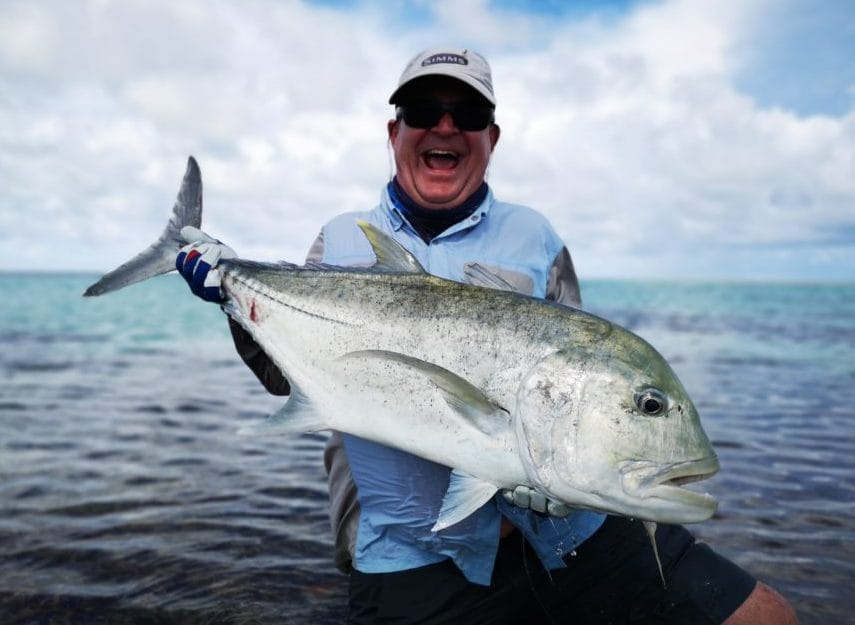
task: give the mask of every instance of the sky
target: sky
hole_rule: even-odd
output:
[[[441,45],[469,47],[485,54],[492,67],[502,134],[487,175],[498,198],[531,206],[545,214],[571,249],[578,274],[584,279],[855,281],[855,3],[850,0],[633,0],[557,2],[462,0],[321,1],[275,0],[3,0],[0,4],[0,271],[108,271],[148,245],[166,224],[189,154],[198,158],[205,188],[204,229],[250,259],[301,261],[321,226],[339,212],[373,208],[394,170],[385,130],[392,111],[387,101],[407,60],[421,49]]]

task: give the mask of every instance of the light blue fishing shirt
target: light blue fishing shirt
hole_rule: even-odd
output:
[[[451,558],[470,582],[489,586],[499,544],[501,517],[505,516],[522,532],[548,570],[565,567],[562,557],[576,548],[600,527],[605,515],[588,511],[575,511],[565,518],[548,517],[508,504],[500,494],[463,521],[438,532],[430,531],[438,516],[449,481],[450,469],[419,457],[351,435],[343,434],[344,446],[361,508],[352,565],[364,573],[381,573],[406,570],[427,565]],[[379,206],[369,212],[341,214],[325,226],[316,244],[320,247],[318,258],[325,263],[342,266],[370,266],[376,261],[371,247],[355,220],[364,219],[388,234],[410,251],[430,274],[462,282],[467,264],[476,262],[498,274],[518,290],[536,297],[545,297],[552,265],[565,246],[544,217],[527,207],[497,201],[490,190],[482,203],[471,215],[426,243],[411,227],[384,188]]]

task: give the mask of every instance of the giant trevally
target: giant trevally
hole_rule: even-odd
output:
[[[477,266],[470,271],[467,284],[428,275],[410,253],[369,223],[359,223],[377,258],[375,267],[355,269],[321,265],[267,264],[232,258],[219,263],[228,314],[245,328],[290,381],[292,392],[286,404],[266,422],[275,430],[291,432],[331,429],[346,432],[407,451],[454,469],[435,531],[460,521],[489,500],[498,490],[526,486],[558,503],[656,522],[697,522],[711,517],[717,504],[711,496],[683,488],[684,483],[707,478],[718,470],[718,462],[691,400],[665,359],[643,339],[620,326],[586,312],[513,292],[504,280]],[[200,170],[191,156],[168,226],[156,243],[88,288],[85,295],[98,295],[173,269],[175,255],[186,238],[197,239],[201,222],[202,190]]]

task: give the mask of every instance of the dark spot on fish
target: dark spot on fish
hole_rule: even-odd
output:
[[[250,317],[251,321],[256,322],[258,321],[258,316],[257,309],[256,300],[252,299],[250,303]]]

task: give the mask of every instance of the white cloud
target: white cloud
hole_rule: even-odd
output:
[[[731,57],[733,46],[751,24],[756,7],[738,14],[722,11],[723,3],[676,2],[649,6],[592,37],[575,35],[574,25],[552,39],[552,46],[534,54],[499,57],[504,75],[522,76],[513,95],[515,108],[532,113],[505,116],[506,137],[522,137],[517,150],[498,154],[492,173],[497,186],[510,177],[506,191],[521,201],[534,196],[573,245],[579,258],[610,274],[648,275],[654,266],[666,274],[704,273],[703,261],[711,265],[721,256],[733,254],[732,246],[813,242],[826,236],[825,220],[855,220],[845,213],[855,197],[855,182],[844,172],[855,171],[846,136],[854,116],[802,118],[780,110],[763,110],[733,88],[731,77],[739,62]],[[671,257],[673,267],[663,267],[651,259],[652,255]],[[546,74],[529,69],[548,67]]]
[[[55,20],[47,19],[40,7],[28,3],[18,2],[6,5],[0,13],[0,64],[4,72],[16,73],[22,75],[39,75],[49,74],[57,59],[57,45],[61,30]]]
[[[494,10],[485,0],[364,6],[350,11],[272,0],[167,3],[100,1],[9,2],[0,3],[0,209],[0,268],[107,269],[128,257],[159,231],[173,200],[187,154],[198,156],[206,189],[206,227],[250,258],[299,260],[324,221],[340,211],[372,207],[390,170],[385,134],[389,95],[408,56],[436,42],[464,42],[485,51],[493,66],[503,133],[489,176],[500,197],[533,205],[545,212],[570,243],[581,275],[838,277],[855,268],[852,240],[828,249],[819,244],[836,231],[853,234],[855,194],[855,111],[842,116],[800,116],[782,109],[761,107],[734,86],[744,50],[767,2],[708,2],[685,0],[642,4],[629,14],[570,18],[514,16]],[[429,21],[406,20],[412,9],[433,16]]]

